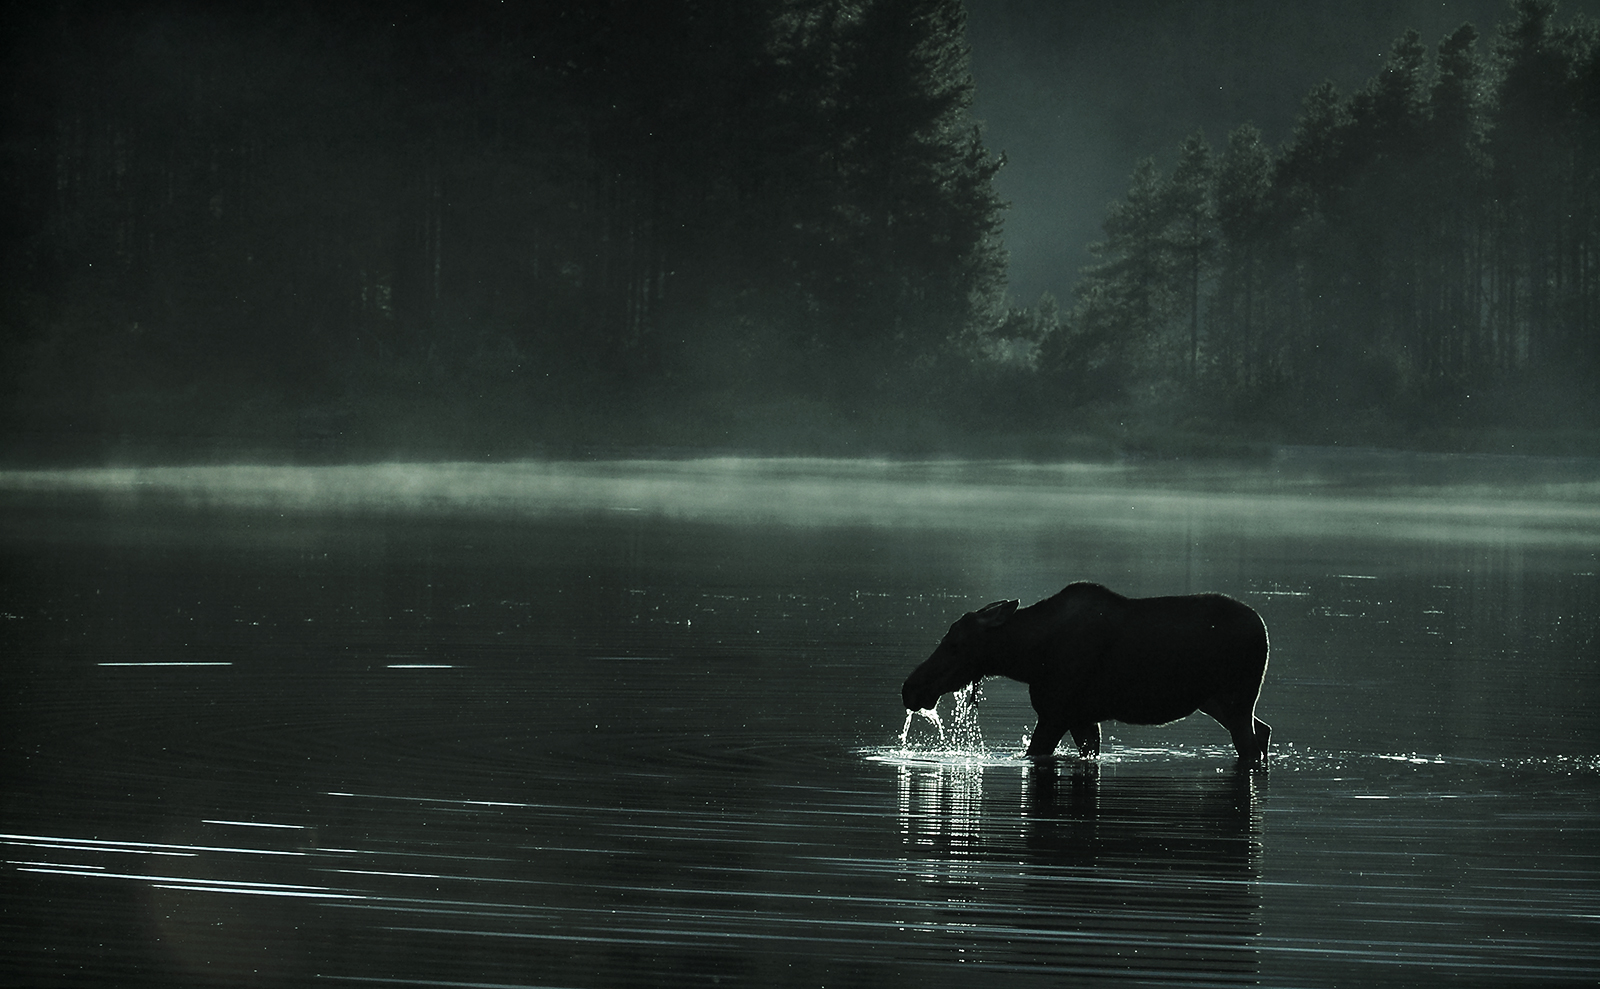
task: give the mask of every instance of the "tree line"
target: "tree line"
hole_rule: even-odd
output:
[[[969,112],[972,90],[960,0],[551,0],[542,4],[375,2],[329,4],[276,0],[220,5],[175,2],[9,8],[4,195],[12,231],[0,260],[0,354],[13,431],[247,430],[268,422],[320,434],[403,423],[423,432],[452,417],[501,418],[504,429],[529,434],[693,396],[713,406],[790,393],[853,406],[878,400],[959,333],[983,322],[1004,282],[996,169]]]
[[[1167,173],[1147,158],[1134,170],[1126,196],[1108,207],[1102,240],[1064,310],[1051,299],[1002,317],[985,344],[992,358],[1033,369],[1045,395],[1072,395],[1077,402],[1160,403],[1240,418],[1378,417],[1418,423],[1517,417],[1517,403],[1594,415],[1600,364],[1600,26],[1580,20],[1559,25],[1554,0],[1516,0],[1488,45],[1466,24],[1429,49],[1414,30],[1396,41],[1380,74],[1348,96],[1326,82],[1309,92],[1291,137],[1274,149],[1250,123],[1232,130],[1219,154],[1198,131],[1183,141]],[[1499,402],[1484,418],[1468,415],[1475,397]]]
[[[1198,132],[1183,141],[1169,170],[1139,162],[1069,300],[1007,309],[995,176],[1001,166],[970,115],[973,93],[961,0],[554,0],[530,5],[373,0],[333,5],[294,0],[215,5],[171,1],[7,7],[3,155],[7,237],[0,247],[0,387],[5,438],[255,436],[268,446],[327,443],[364,452],[502,449],[627,433],[649,443],[761,440],[734,427],[764,416],[775,434],[883,422],[993,433],[1104,429],[1127,420],[1225,430],[1270,424],[1505,422],[1534,407],[1595,417],[1600,356],[1600,28],[1557,20],[1554,0],[1516,0],[1491,40],[1465,25],[1430,49],[1412,32],[1397,41],[1382,72],[1354,94],[1316,86],[1291,136],[1277,148],[1246,123],[1215,152]]]

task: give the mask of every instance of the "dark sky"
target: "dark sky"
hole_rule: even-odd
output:
[[[1287,138],[1306,92],[1326,78],[1348,94],[1378,72],[1393,40],[1414,26],[1430,48],[1465,21],[1478,26],[1480,50],[1487,50],[1510,5],[1500,0],[967,0],[978,118],[984,122],[988,145],[1009,158],[996,184],[1011,207],[1006,216],[1006,242],[1011,254],[1010,292],[1013,305],[1031,305],[1046,289],[1065,302],[1082,266],[1089,262],[1085,245],[1099,239],[1106,203],[1123,195],[1135,161],[1152,153],[1165,170],[1181,138],[1199,126],[1218,152],[1231,129],[1246,120],[1257,125],[1273,145]],[[1600,0],[1562,0],[1558,24],[1581,12],[1600,17]]]

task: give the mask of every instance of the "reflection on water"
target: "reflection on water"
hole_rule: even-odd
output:
[[[0,479],[0,773],[0,985],[206,986],[348,984],[524,986],[1250,984],[1299,986],[1589,984],[1600,969],[1600,652],[1600,532],[1583,467],[1530,469],[1502,512],[1465,468],[1410,482],[1382,463],[1359,484],[1289,458],[1276,481],[1261,465],[1239,494],[1223,478],[1160,467],[1018,468],[989,465],[604,465],[549,472],[533,488],[563,511],[530,511],[514,470],[496,476],[510,508],[463,511],[438,476],[413,471],[412,501],[369,512],[376,472],[274,475],[288,493],[265,505],[144,474],[166,493],[56,498],[40,477]],[[981,705],[942,703],[943,732],[919,718],[903,740],[899,685],[959,613],[1002,596],[1036,600],[1081,577],[1137,594],[1224,590],[1262,612],[1274,638],[1261,715],[1276,727],[1271,768],[1238,773],[1225,731],[1199,716],[1165,727],[1110,726],[1102,757],[1036,765],[1018,755],[1034,716],[1019,685],[986,680]],[[750,506],[777,513],[820,491],[827,496],[789,526],[750,522]],[[349,487],[335,512],[296,499],[305,484]],[[1448,487],[1452,514],[1426,515],[1411,487]],[[1231,506],[1236,494],[1271,504],[1262,527]],[[1111,518],[1162,507],[1146,526]]]
[[[900,829],[903,842],[909,846],[921,846],[907,851],[937,850],[938,857],[917,856],[924,871],[917,873],[922,879],[957,881],[963,872],[971,870],[983,836],[983,768],[981,764],[948,763],[917,770],[908,765],[899,765],[897,793]],[[915,868],[912,859],[907,857],[908,870]]]
[[[1181,977],[1196,982],[1252,982],[1258,970],[1255,937],[1260,931],[1257,861],[1261,830],[1254,774],[1233,772],[1198,778],[1115,774],[1090,761],[1065,770],[1054,764],[988,760],[982,753],[950,753],[932,759],[917,753],[877,752],[871,757],[896,765],[898,808],[907,879],[921,884],[923,897],[944,899],[950,914],[945,930],[966,942],[969,962],[1065,975],[1113,973],[1135,980]],[[985,793],[985,780],[1001,774],[1007,784]]]

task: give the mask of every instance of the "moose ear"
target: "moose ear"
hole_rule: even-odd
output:
[[[994,627],[1002,624],[1009,619],[1019,606],[1020,602],[1016,600],[1010,600],[991,603],[973,614],[980,627]]]

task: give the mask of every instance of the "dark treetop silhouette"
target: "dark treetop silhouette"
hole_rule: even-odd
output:
[[[901,693],[907,709],[931,708],[942,695],[993,674],[1029,684],[1031,701],[1040,718],[1027,750],[1030,756],[1050,756],[1069,730],[1083,755],[1099,754],[1100,722],[1109,719],[1135,724],[1165,724],[1202,710],[1229,730],[1242,763],[1253,764],[1267,756],[1270,726],[1253,716],[1268,660],[1268,637],[1262,618],[1246,604],[1218,594],[1129,599],[1095,583],[1077,582],[1045,600],[1020,610],[1016,600],[995,602],[956,621],[931,656],[907,677]]]

